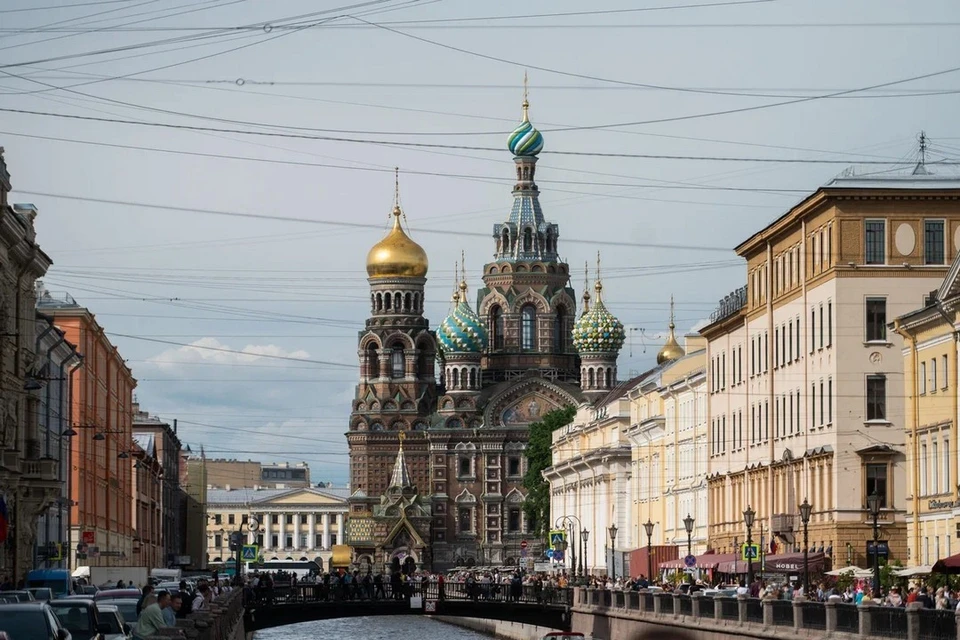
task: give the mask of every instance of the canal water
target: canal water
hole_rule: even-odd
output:
[[[295,624],[258,631],[253,635],[253,640],[323,640],[329,638],[333,640],[397,640],[401,639],[426,640],[489,640],[489,637],[472,631],[449,625],[421,616],[374,616],[336,619]]]

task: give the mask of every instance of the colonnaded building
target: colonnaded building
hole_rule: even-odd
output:
[[[495,258],[483,267],[483,285],[471,305],[465,278],[454,293],[451,313],[434,331],[423,314],[428,257],[403,229],[401,208],[395,205],[393,229],[370,250],[367,261],[372,312],[358,338],[360,373],[348,429],[352,489],[347,539],[354,551],[354,562],[362,567],[444,570],[462,564],[515,564],[521,556],[521,542],[527,538],[530,558],[540,555],[539,542],[529,535],[535,525],[523,514],[525,459],[528,426],[553,409],[588,402],[607,394],[617,383],[617,354],[624,341],[623,325],[603,307],[598,278],[596,303],[576,320],[576,300],[568,266],[558,255],[559,227],[544,218],[534,177],[543,137],[530,123],[525,99],[522,120],[508,140],[517,170],[511,210],[505,222],[494,224]],[[440,362],[439,382],[435,365]]]

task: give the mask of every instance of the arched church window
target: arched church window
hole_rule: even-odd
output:
[[[434,360],[434,354],[421,346],[418,356],[417,376],[421,378],[433,377],[433,369],[432,365]]]
[[[403,346],[400,343],[393,346],[391,354],[391,377],[396,378],[403,378],[405,371],[405,359]]]
[[[567,316],[565,307],[561,305],[557,307],[554,326],[554,349],[556,353],[564,353],[568,331],[567,322]]]
[[[510,253],[510,244],[509,231],[505,228],[502,233],[502,238],[501,251],[505,253]]]
[[[595,380],[594,369],[590,368],[588,371],[588,389],[593,389],[595,385]]]
[[[504,346],[504,323],[503,312],[500,306],[496,305],[492,307],[490,314],[490,325],[493,335],[492,343],[495,350],[501,350]]]
[[[460,389],[464,389],[468,388],[468,374],[466,368],[462,368],[460,371]]]
[[[531,305],[525,305],[521,311],[521,348],[524,350],[531,350],[535,349],[536,324],[536,309]]]
[[[391,309],[391,293],[387,292],[384,296],[384,307],[387,311]]]
[[[607,368],[605,372],[605,382],[606,388],[612,388],[612,368]]]
[[[462,507],[458,511],[458,528],[461,533],[468,533],[472,531],[472,508]]]
[[[524,229],[523,236],[523,252],[531,252],[533,249],[533,236],[532,231],[529,227]]]
[[[376,296],[376,310],[378,311],[382,311],[383,309],[383,298],[381,293],[377,293]]]
[[[369,375],[369,377],[375,379],[380,377],[380,369],[379,356],[376,343],[371,343],[367,348],[367,364]]]
[[[469,374],[469,385],[471,389],[475,389],[477,385],[476,378],[477,373],[475,368],[471,368]]]
[[[405,294],[405,298],[404,311],[411,311],[413,307],[412,306],[412,294],[408,292]]]
[[[413,311],[420,313],[420,296],[418,291],[413,294]]]

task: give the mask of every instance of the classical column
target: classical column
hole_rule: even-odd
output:
[[[330,513],[323,513],[322,516],[323,533],[322,542],[322,547],[325,551],[330,549]]]
[[[308,526],[309,534],[308,540],[307,549],[312,550],[316,548],[315,542],[316,538],[316,513],[312,512],[308,514]]]
[[[344,530],[344,515],[341,513],[337,513],[337,544],[344,544],[345,531]]]
[[[264,513],[262,516],[263,529],[264,533],[263,544],[263,548],[265,551],[271,549],[271,518],[272,514],[268,513]]]
[[[285,549],[286,547],[285,537],[286,531],[286,513],[282,512],[278,514],[278,549]]]
[[[300,548],[301,530],[301,514],[296,512],[293,516],[293,548],[298,549]]]

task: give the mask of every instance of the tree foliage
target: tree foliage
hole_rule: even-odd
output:
[[[541,538],[545,538],[550,526],[550,499],[549,484],[542,476],[542,472],[553,464],[551,451],[552,433],[556,430],[571,423],[576,413],[575,407],[570,406],[554,410],[544,414],[541,420],[529,426],[529,438],[526,453],[528,464],[523,484],[527,491],[527,497],[524,503],[524,510],[529,521],[533,523],[533,533]]]

